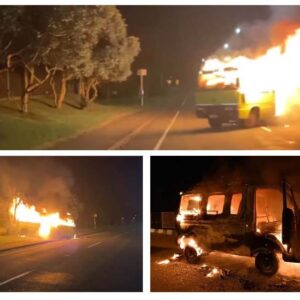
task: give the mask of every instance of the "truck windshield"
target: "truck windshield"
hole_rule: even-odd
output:
[[[196,215],[200,214],[200,203],[202,199],[202,198],[200,194],[187,194],[189,195],[184,195],[181,197],[180,212],[181,214],[188,215]]]
[[[238,89],[239,87],[239,80],[236,68],[232,68],[228,67],[220,70],[204,70],[200,71],[199,76],[199,87],[202,89],[208,90],[225,89]]]

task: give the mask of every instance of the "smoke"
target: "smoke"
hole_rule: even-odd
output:
[[[17,194],[28,204],[36,206],[38,210],[45,208],[49,212],[59,211],[63,213],[74,210],[76,203],[72,190],[74,182],[73,180],[72,173],[65,167],[61,165],[57,159],[44,157],[2,157],[0,160],[0,201],[7,203],[9,203]]]
[[[288,36],[293,34],[296,29],[300,28],[300,6],[270,6],[270,17],[266,20],[259,20],[249,23],[239,24],[241,29],[240,34],[233,33],[232,35],[227,41],[230,46],[230,55],[235,56],[242,55],[251,58],[256,57],[265,53],[267,49],[277,46],[282,46],[284,49],[284,42]],[[228,56],[228,50],[221,48],[216,51],[214,56],[221,57]]]
[[[282,179],[286,179],[293,187],[294,191],[300,192],[300,157],[276,157],[222,157],[216,158],[214,165],[211,171],[207,173],[204,179],[200,183],[200,185],[223,184],[249,184],[270,185],[279,186]]]

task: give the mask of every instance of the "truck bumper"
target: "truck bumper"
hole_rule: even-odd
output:
[[[239,118],[238,117],[238,109],[237,105],[229,104],[231,105],[204,105],[200,104],[202,105],[196,105],[196,114],[198,118],[217,119],[221,120],[223,122],[237,122]]]

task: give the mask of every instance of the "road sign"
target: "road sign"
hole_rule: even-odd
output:
[[[147,69],[138,69],[137,74],[139,76],[147,76]]]

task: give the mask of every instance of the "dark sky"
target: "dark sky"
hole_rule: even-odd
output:
[[[4,157],[0,158],[0,201],[6,199],[10,200],[18,192],[28,205],[34,205],[38,208],[46,208],[49,212],[54,211],[58,211],[65,213],[71,199],[77,198],[82,205],[82,209],[78,217],[79,225],[86,226],[92,221],[92,214],[97,213],[107,222],[116,222],[123,216],[130,219],[135,213],[140,221],[142,220],[142,157],[99,157],[96,156],[92,157]]]
[[[92,213],[96,212],[100,215],[110,215],[112,219],[115,216],[121,216],[129,217],[134,214],[138,215],[139,220],[142,220],[142,193],[143,189],[142,168],[142,157],[65,157],[60,160],[67,165],[72,172],[75,181],[74,190],[79,199],[84,203],[84,218],[89,219]]]
[[[265,184],[278,184],[283,176],[292,184],[295,191],[300,191],[300,157],[229,157],[192,157],[171,157],[151,157],[151,212],[168,211],[175,211],[178,209],[180,197],[179,192],[188,190],[198,183],[205,182],[237,182],[241,181],[246,182],[255,182]]]
[[[254,21],[260,19],[268,19],[270,12],[270,7],[266,6],[118,6],[124,17],[127,21],[129,33],[140,38],[142,51],[133,67],[145,67],[149,69],[148,81],[157,81],[161,73],[165,77],[173,75],[191,83],[192,81],[196,82],[197,74],[200,64],[201,58],[208,56],[221,46],[232,33],[237,26],[242,23]]]

